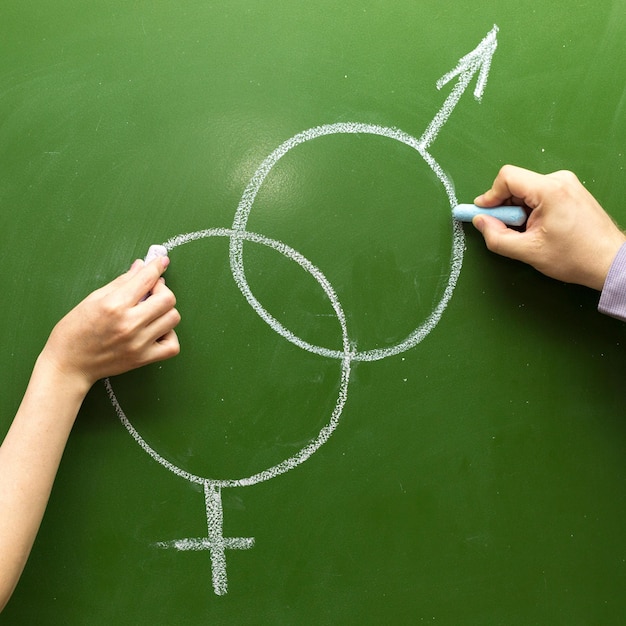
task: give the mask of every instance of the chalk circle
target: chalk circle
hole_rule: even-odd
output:
[[[108,395],[120,420],[137,443],[156,461],[175,474],[193,483],[221,488],[253,485],[270,479],[292,469],[305,461],[327,441],[337,426],[347,398],[347,393],[353,355],[350,351],[350,345],[345,314],[331,284],[319,269],[297,251],[283,243],[252,232],[244,232],[221,228],[215,228],[180,235],[169,240],[164,244],[170,250],[181,245],[209,237],[235,237],[263,245],[275,250],[297,263],[317,280],[331,302],[341,328],[342,335],[343,355],[341,359],[341,375],[338,396],[329,421],[321,430],[315,439],[310,442],[297,453],[270,468],[247,477],[238,479],[216,479],[198,476],[178,467],[163,457],[144,440],[125,414],[115,394],[110,379],[104,381]]]
[[[264,160],[255,173],[244,191],[236,212],[232,227],[236,234],[230,238],[230,261],[232,274],[240,290],[250,305],[262,319],[284,338],[306,351],[330,358],[343,359],[344,352],[314,345],[298,337],[284,326],[268,312],[254,295],[246,279],[243,256],[243,246],[248,220],[257,194],[266,178],[276,163],[293,148],[308,141],[325,136],[340,134],[366,134],[382,136],[398,141],[416,150],[435,174],[442,184],[448,198],[451,211],[457,204],[452,182],[428,151],[423,142],[399,129],[363,123],[338,123],[314,127],[301,132],[283,143]],[[362,351],[354,351],[352,359],[356,361],[375,361],[404,352],[418,344],[432,331],[439,321],[454,291],[462,265],[464,249],[464,233],[461,225],[451,219],[453,232],[450,274],[441,299],[426,320],[403,340],[389,347]]]
[[[255,485],[289,471],[309,458],[328,440],[337,426],[346,401],[352,361],[375,361],[404,352],[421,342],[436,326],[452,295],[461,270],[464,247],[463,228],[453,220],[453,239],[450,274],[441,299],[426,320],[402,341],[392,346],[360,352],[351,348],[345,315],[335,290],[320,269],[294,249],[282,242],[246,230],[248,219],[258,191],[274,165],[291,149],[309,140],[335,134],[369,134],[382,136],[399,141],[416,150],[440,180],[448,197],[451,209],[457,204],[452,183],[424,145],[417,139],[398,129],[362,123],[341,123],[315,127],[300,133],[283,143],[263,161],[246,188],[237,209],[231,229],[215,228],[175,236],[163,244],[170,250],[189,242],[210,237],[226,237],[230,239],[229,253],[232,275],[242,294],[258,315],[279,335],[306,351],[341,361],[341,379],[337,400],[329,421],[321,430],[317,437],[295,454],[268,469],[240,479],[215,479],[199,476],[177,467],[158,453],[144,440],[125,414],[108,379],[104,381],[107,392],[119,418],[134,439],[154,460],[177,475],[193,483],[220,488]],[[243,241],[265,245],[297,263],[316,279],[331,302],[342,330],[342,351],[334,350],[311,344],[298,337],[272,316],[254,296],[246,279],[243,258]]]

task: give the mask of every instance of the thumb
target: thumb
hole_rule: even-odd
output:
[[[476,229],[483,235],[487,248],[494,253],[514,259],[519,260],[523,260],[524,253],[523,238],[523,234],[515,230],[509,228],[501,221],[491,216],[481,214],[474,217],[472,222]]]

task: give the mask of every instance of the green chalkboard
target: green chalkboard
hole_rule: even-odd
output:
[[[450,203],[471,201],[508,161],[543,172],[572,168],[617,220],[626,226],[626,130],[625,89],[626,1],[556,1],[328,0],[92,0],[4,0],[0,9],[0,281],[2,293],[0,435],[5,434],[23,393],[34,360],[56,320],[90,291],[113,278],[155,243],[168,243],[172,263],[166,278],[179,299],[181,356],[93,387],[72,433],[36,545],[1,624],[622,624],[626,613],[626,331],[623,324],[596,313],[597,293],[546,279],[529,268],[490,254],[472,227],[452,226]]]

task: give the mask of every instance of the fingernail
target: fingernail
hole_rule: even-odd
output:
[[[480,215],[478,215],[473,218],[472,222],[474,227],[482,233],[482,232],[484,225],[484,218]]]
[[[162,266],[163,268],[167,268],[170,263],[170,259],[169,256],[162,256],[164,257],[160,257]]]

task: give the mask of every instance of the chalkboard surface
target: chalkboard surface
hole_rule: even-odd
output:
[[[3,1],[0,11],[0,245],[2,306],[0,436],[8,429],[38,352],[55,321],[93,289],[117,275],[154,243],[167,243],[172,261],[166,276],[179,301],[181,354],[175,359],[97,385],[88,396],[72,434],[41,530],[23,576],[0,624],[622,624],[626,611],[626,334],[623,324],[596,313],[597,293],[548,280],[527,267],[492,255],[472,227],[453,226],[449,209],[487,189],[501,164],[511,162],[544,172],[572,168],[617,220],[626,226],[625,2],[403,0],[318,0]]]

